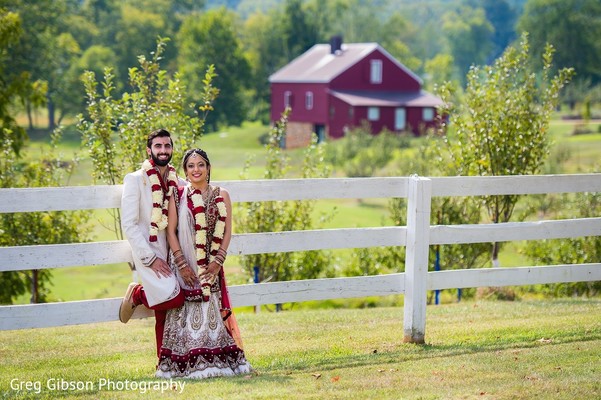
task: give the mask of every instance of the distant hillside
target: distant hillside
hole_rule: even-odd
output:
[[[411,20],[416,23],[421,22],[424,18],[429,19],[436,18],[447,11],[455,8],[462,4],[469,4],[473,6],[478,6],[488,2],[494,2],[498,0],[357,0],[358,6],[375,7],[381,10],[380,14],[384,17],[388,17],[393,11],[400,11],[404,14],[409,13],[417,18]],[[273,8],[285,3],[287,0],[206,0],[207,8],[216,8],[224,6],[235,11],[244,19],[256,12],[266,12]],[[520,15],[527,0],[506,0],[509,5]],[[304,0],[305,3],[313,0]]]

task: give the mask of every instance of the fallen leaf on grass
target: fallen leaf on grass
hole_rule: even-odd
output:
[[[340,380],[340,376],[336,376],[331,378],[331,382],[336,382]]]
[[[385,370],[383,369],[378,369],[378,372],[381,373],[385,372]]]
[[[553,339],[547,338],[542,338],[538,340],[538,342],[543,343],[552,343],[553,341]]]
[[[311,375],[317,379],[321,378],[322,375],[319,373],[314,373]]]

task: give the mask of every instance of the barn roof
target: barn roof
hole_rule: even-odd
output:
[[[352,106],[368,106],[391,107],[437,107],[443,104],[441,99],[425,91],[407,92],[365,91],[335,91],[331,90],[330,94],[339,99]]]
[[[341,49],[332,54],[330,44],[316,44],[304,53],[276,72],[268,78],[271,83],[285,82],[306,83],[325,83],[329,82],[373,52],[373,51],[378,50],[421,84],[422,80],[410,70],[399,62],[377,43],[350,43],[341,45]]]

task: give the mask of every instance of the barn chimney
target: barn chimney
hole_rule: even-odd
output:
[[[331,37],[330,42],[331,50],[331,54],[335,55],[340,54],[341,50],[342,42],[342,36],[340,35],[336,35]]]

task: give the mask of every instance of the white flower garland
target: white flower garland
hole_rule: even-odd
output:
[[[224,201],[223,196],[216,196],[215,201],[218,211],[218,218],[216,224],[212,242],[209,251],[209,259],[207,263],[206,239],[208,227],[205,214],[206,210],[203,198],[199,191],[190,188],[192,193],[190,197],[192,204],[192,211],[195,221],[195,234],[196,254],[197,266],[203,267],[214,260],[217,251],[218,251],[225,234],[225,220],[227,217],[227,212]]]
[[[208,226],[205,213],[206,207],[200,191],[189,187],[190,193],[188,206],[191,208],[195,223],[195,241],[197,266],[200,268],[206,268],[210,262],[214,261],[225,234],[225,221],[227,217],[227,212],[223,197],[219,196],[215,197],[215,203],[217,207],[218,214],[212,241],[207,255],[207,232]],[[214,282],[214,278],[200,283],[204,301],[207,301],[210,294],[210,287]]]
[[[151,184],[153,208],[151,215],[151,221],[149,231],[149,240],[153,242],[157,241],[159,231],[163,230],[167,227],[168,213],[168,203],[170,197],[177,186],[177,175],[175,169],[170,165],[168,165],[168,175],[166,184],[166,192],[165,192],[157,169],[151,161],[147,159],[143,162],[142,167],[148,177]]]

